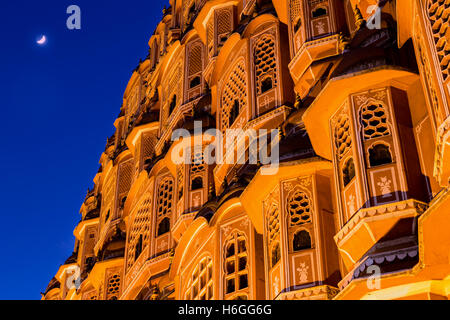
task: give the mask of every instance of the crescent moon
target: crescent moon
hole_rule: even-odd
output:
[[[41,39],[37,41],[37,44],[42,45],[46,43],[47,39],[45,35],[43,35]]]

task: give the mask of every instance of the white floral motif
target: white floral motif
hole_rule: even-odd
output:
[[[356,198],[355,197],[352,193],[348,198],[347,204],[349,212],[350,212],[350,214],[354,213],[355,211],[356,206],[355,203]]]
[[[230,232],[231,230],[231,227],[229,226],[227,226],[223,228],[223,232],[226,237]]]
[[[292,183],[288,182],[284,184],[284,188],[287,192],[291,192],[289,191],[293,190],[294,187]]]
[[[274,294],[275,295],[277,295],[279,293],[280,289],[280,280],[278,276],[276,276],[274,280],[273,286]]]
[[[197,193],[193,199],[193,201],[194,207],[198,207],[200,204],[200,197]]]
[[[386,96],[386,92],[384,91],[380,91],[376,93],[375,92],[374,97],[379,100],[384,100]]]
[[[261,104],[262,107],[265,107],[269,105],[270,101],[269,97],[266,95],[263,99],[262,103]]]
[[[300,265],[297,269],[298,273],[299,273],[300,283],[304,283],[307,282],[308,278],[308,272],[309,266],[305,266],[307,265],[303,262],[304,263],[300,263]]]
[[[159,245],[158,244],[158,249],[161,250],[166,247],[168,243],[163,239]]]
[[[361,96],[357,96],[355,99],[358,105],[361,105],[365,103],[368,99],[366,95],[359,95]]]
[[[311,184],[311,177],[305,177],[307,178],[299,179],[299,184],[302,186],[306,188],[310,186]]]
[[[380,177],[379,182],[376,184],[379,186],[383,197],[387,197],[391,195],[392,191],[391,187],[392,181],[385,176],[386,177]]]
[[[249,224],[249,220],[247,219],[243,219],[245,220],[241,221],[240,226],[243,228],[247,228]]]
[[[316,26],[317,26],[317,32],[320,33],[325,33],[325,24],[322,22],[318,22]]]

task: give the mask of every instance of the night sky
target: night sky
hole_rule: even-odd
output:
[[[2,115],[0,129],[1,136],[0,157],[0,211],[2,222],[0,237],[0,299],[38,299],[60,266],[72,253],[74,245],[73,230],[81,218],[79,211],[87,189],[93,185],[92,181],[99,167],[98,160],[105,146],[107,137],[114,133],[113,122],[119,113],[124,91],[133,70],[148,53],[148,41],[162,15],[162,8],[169,0],[145,0],[109,1],[89,0],[55,1],[44,0],[40,1],[0,1],[0,103]],[[68,30],[66,26],[67,15],[66,10],[69,5],[78,5],[81,9],[81,30]],[[46,35],[49,41],[42,47],[36,43],[41,35]]]

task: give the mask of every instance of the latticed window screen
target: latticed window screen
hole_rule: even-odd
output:
[[[360,111],[360,119],[363,129],[363,139],[367,140],[388,135],[390,134],[390,132],[387,123],[387,117],[385,109],[382,104],[369,104],[369,105],[362,107]]]
[[[263,35],[256,43],[254,49],[255,76],[256,80],[257,94],[261,94],[269,90],[277,85],[277,66],[275,50],[275,38],[271,35]]]
[[[194,174],[202,172],[205,170],[205,165],[203,148],[193,148],[194,153],[193,151],[192,155],[191,164],[190,171],[191,169],[191,174]]]
[[[428,14],[430,22],[433,35],[433,38],[438,58],[440,63],[440,67],[444,81],[449,77],[450,51],[450,36],[449,32],[450,18],[450,0],[428,0]]]
[[[206,166],[204,159],[203,147],[200,148],[193,148],[193,152],[191,158],[190,172],[191,190],[193,190],[198,189],[203,187],[203,173],[205,172]]]
[[[130,95],[127,100],[127,117],[130,117],[134,115],[138,109],[139,105],[139,86],[136,85],[132,91],[131,91]]]
[[[197,74],[202,71],[202,47],[201,43],[197,43],[191,48],[189,56],[188,71],[189,76],[192,76]]]
[[[200,260],[200,261],[195,267],[186,292],[186,299],[195,300],[213,300],[213,263],[211,257],[206,257]]]
[[[110,275],[107,281],[106,296],[106,300],[116,300],[119,298],[120,290],[120,284],[121,278],[119,273],[115,273],[115,274]]]
[[[120,165],[119,170],[119,182],[118,189],[119,199],[118,199],[121,203],[119,204],[121,208],[123,205],[124,198],[127,195],[132,183],[133,177],[134,164],[133,160],[130,160]]]
[[[236,65],[228,78],[229,79],[225,85],[222,96],[222,104],[221,121],[222,131],[228,128],[233,124],[232,121],[234,117],[232,117],[232,112],[235,107],[237,102],[240,111],[246,109],[247,103],[247,84],[244,61],[240,60]]]
[[[312,222],[311,221],[311,205],[310,200],[306,193],[297,189],[293,191],[293,193],[288,197],[287,202],[287,209],[289,216],[290,226],[296,226]]]
[[[137,245],[142,235],[142,249],[144,249],[146,244],[149,242],[150,233],[151,215],[152,201],[150,196],[147,196],[140,204],[136,214],[134,218],[132,226],[130,230],[127,248],[127,271],[131,268],[138,257],[136,254]]]
[[[278,207],[276,204],[272,204],[269,208],[267,212],[267,216],[268,238],[268,244],[270,245],[276,238],[279,234],[280,230],[280,226],[279,213]]]
[[[301,0],[291,0],[292,1],[289,1],[290,8],[289,6],[290,12],[290,18],[291,24],[293,27],[294,28],[297,23],[301,13]],[[295,29],[292,30],[295,32]]]
[[[102,204],[104,223],[110,216],[111,210],[113,206],[114,195],[115,189],[115,184],[117,175],[115,172],[108,175],[104,184],[104,191],[103,204]]]
[[[173,193],[174,191],[173,183],[173,179],[169,177],[165,177],[159,184],[157,195],[157,210],[156,214],[157,224],[157,236],[167,233],[170,229],[170,220],[172,212]]]
[[[178,165],[177,168],[177,182],[178,196],[178,200],[182,198],[184,193],[184,165]]]
[[[334,135],[335,141],[336,153],[340,161],[343,157],[351,147],[352,143],[350,132],[350,124],[349,117],[345,114],[341,114],[338,118],[336,124]]]
[[[187,66],[188,70],[187,75],[187,83],[188,89],[192,89],[197,87],[201,84],[203,65],[203,44],[199,41],[194,44],[189,50],[188,55],[189,57]]]
[[[225,249],[225,293],[226,295],[234,293],[234,292],[248,288],[248,259],[246,239],[243,233],[235,233],[225,244],[224,251]]]
[[[218,11],[217,14],[217,29],[218,45],[219,47],[223,45],[227,39],[227,38],[229,34],[232,30],[232,13],[231,9],[227,8],[228,9],[223,9]]]
[[[141,155],[142,159],[141,157],[142,162],[144,162],[151,158],[154,152],[154,148],[156,144],[157,140],[155,135],[153,134],[144,134],[142,138]]]
[[[207,25],[207,43],[208,53],[210,57],[213,56],[214,52],[214,17],[211,17],[208,22]]]
[[[176,104],[172,109],[179,105],[179,101],[182,100],[175,97],[182,97],[181,87],[181,83],[183,75],[182,72],[182,66],[180,61],[173,70],[173,74],[169,81],[168,80],[166,95],[166,103],[164,111],[164,115],[163,119],[166,120],[170,115],[170,105],[174,100],[174,96]]]

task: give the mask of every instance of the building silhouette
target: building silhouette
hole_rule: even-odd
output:
[[[44,300],[186,299],[447,299],[450,295],[450,194],[449,187],[450,165],[450,1],[441,0],[171,0],[149,41],[149,55],[133,72],[125,92],[114,135],[108,139],[92,189],[88,191],[80,210],[82,218],[74,231],[75,251],[61,266],[43,294]],[[263,172],[274,164],[251,160],[252,138],[245,132],[255,132],[259,139],[255,149],[263,149],[263,140],[279,149],[279,166],[275,173]],[[237,154],[236,161],[211,163],[205,155],[212,149],[212,156]],[[227,148],[229,129],[243,129],[235,144]],[[184,128],[185,137],[174,141],[172,134]],[[223,133],[225,142],[213,148]]]

